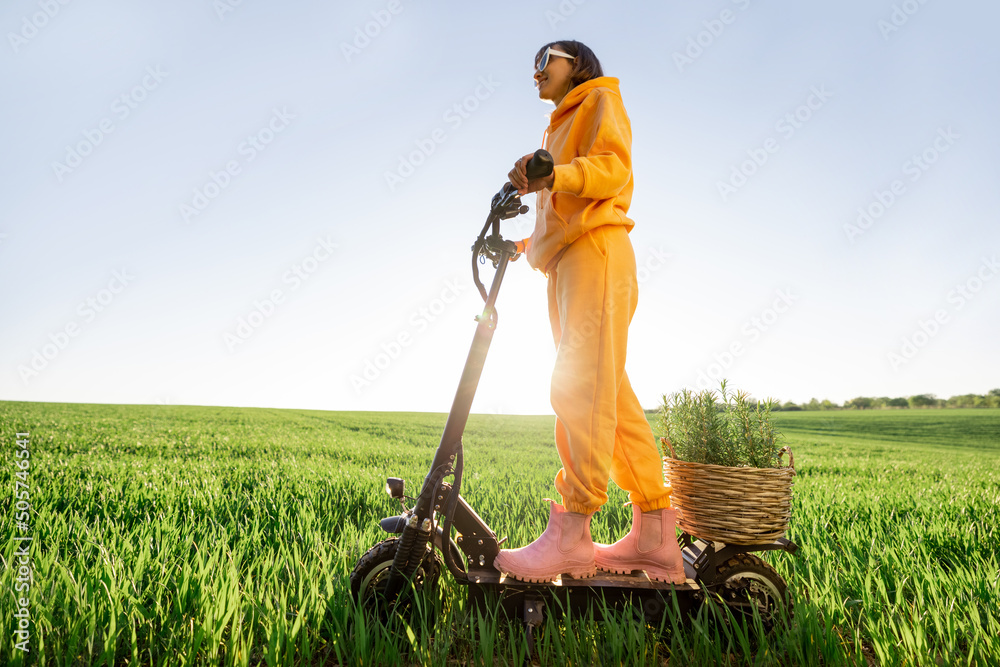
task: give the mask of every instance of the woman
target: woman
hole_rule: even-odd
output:
[[[524,548],[500,551],[494,567],[524,581],[550,581],[565,573],[574,577],[592,577],[598,569],[619,574],[644,569],[651,578],[680,584],[685,578],[675,534],[675,510],[670,509],[669,490],[663,483],[661,459],[650,427],[624,371],[628,328],[637,303],[636,263],[628,233],[635,224],[626,216],[633,188],[631,168],[631,127],[619,93],[618,79],[604,76],[598,59],[588,47],[576,41],[559,41],[544,46],[535,57],[535,79],[540,98],[556,104],[545,136],[556,166],[551,176],[528,181],[524,170],[530,154],[519,159],[508,178],[521,194],[538,192],[534,233],[520,244],[531,266],[547,275],[549,312],[557,353],[550,398],[556,415],[555,441],[563,466],[554,479],[564,504],[551,503],[548,525],[540,537]],[[633,509],[633,525],[628,535],[612,545],[593,544],[590,531],[591,516],[607,501],[608,476],[629,493]]]

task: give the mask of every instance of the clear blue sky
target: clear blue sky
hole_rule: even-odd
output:
[[[448,411],[481,306],[469,275],[469,247],[514,159],[539,147],[550,105],[537,99],[531,77],[534,52],[550,39],[575,38],[593,47],[609,76],[617,76],[633,128],[635,249],[641,277],[640,304],[631,328],[628,370],[644,406],[656,405],[661,395],[723,376],[759,398],[845,400],[853,396],[982,393],[1000,385],[1000,225],[997,4],[982,2],[854,1],[826,4],[719,0],[703,3],[519,2],[496,3],[379,1],[347,3],[208,0],[148,3],[10,0],[0,10],[3,99],[0,129],[0,399],[14,400]],[[547,413],[552,351],[542,275],[514,263],[499,303],[500,322],[474,409],[479,412]],[[511,238],[529,234],[534,212],[505,228]]]

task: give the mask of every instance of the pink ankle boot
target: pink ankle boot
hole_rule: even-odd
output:
[[[546,529],[539,538],[527,546],[510,550],[501,550],[494,561],[494,567],[514,578],[528,582],[545,582],[554,580],[562,573],[577,578],[592,577],[596,572],[594,557],[594,546],[590,531],[591,514],[587,515],[567,511],[563,506],[547,498],[551,504],[550,515]]]
[[[678,584],[686,581],[681,553],[675,535],[676,509],[662,509],[644,513],[633,503],[633,524],[628,535],[612,545],[594,544],[596,566],[603,571],[621,574],[627,574],[635,570],[645,570],[650,579]]]

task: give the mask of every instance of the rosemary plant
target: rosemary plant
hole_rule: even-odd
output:
[[[763,468],[779,467],[778,454],[781,447],[778,441],[781,436],[772,423],[771,414],[776,402],[771,398],[759,403],[744,391],[727,392],[726,380],[722,380],[719,394],[712,390],[696,392],[686,388],[669,396],[664,395],[659,418],[659,426],[669,440],[678,459],[691,462],[735,467],[744,466]]]

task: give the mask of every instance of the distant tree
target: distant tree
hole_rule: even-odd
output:
[[[989,391],[987,395],[993,397],[1000,397],[1000,388],[994,388]]]
[[[820,405],[820,410],[833,410],[836,406],[832,402],[825,398]]]
[[[950,397],[945,404],[949,407],[966,408],[971,408],[988,407],[988,400],[986,396],[971,394],[967,394]]]
[[[909,402],[907,398],[901,397],[892,398],[886,403],[887,407],[896,408],[909,408]]]
[[[815,411],[820,410],[820,402],[815,398],[811,398],[809,402],[803,405],[803,410]]]
[[[911,407],[918,408],[937,407],[938,402],[934,394],[921,394],[909,397],[909,403]]]
[[[845,403],[845,407],[856,409],[869,409],[873,407],[874,403],[874,399],[870,397],[857,397]]]
[[[788,401],[781,405],[781,411],[798,411],[802,410],[802,407],[790,401]]]

